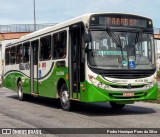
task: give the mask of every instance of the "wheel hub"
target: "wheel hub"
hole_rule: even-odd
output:
[[[69,100],[68,96],[69,96],[67,91],[63,91],[61,98],[63,103],[66,104],[68,101]]]

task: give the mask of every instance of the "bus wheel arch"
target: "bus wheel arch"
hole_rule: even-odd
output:
[[[20,81],[21,83],[21,78],[19,77],[17,80],[17,88]]]

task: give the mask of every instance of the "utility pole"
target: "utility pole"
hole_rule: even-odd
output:
[[[35,7],[36,9],[35,4],[35,0],[33,0],[33,4],[34,14],[34,31],[36,31],[36,14]]]

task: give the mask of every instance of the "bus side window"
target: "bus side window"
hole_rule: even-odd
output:
[[[53,58],[56,59],[61,58],[65,58],[66,56],[66,49],[67,41],[66,43],[67,38],[67,34],[66,31],[62,31],[64,32],[60,32],[58,33],[53,35]]]
[[[10,53],[10,48],[6,48],[5,51],[5,65],[9,65]]]
[[[51,58],[51,36],[50,35],[45,37],[44,37],[40,39],[40,60],[50,60]]]
[[[12,46],[14,47],[11,47],[10,52],[10,64],[15,64],[16,58],[16,46]]]
[[[31,43],[27,42],[23,44],[23,61],[24,63],[28,63],[29,62],[30,50],[30,44]]]
[[[17,46],[17,51],[16,58],[16,62],[17,64],[22,63],[22,44],[18,45]]]

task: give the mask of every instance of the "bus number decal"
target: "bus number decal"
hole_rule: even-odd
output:
[[[62,71],[60,72],[56,72],[56,75],[64,75],[64,72]]]

